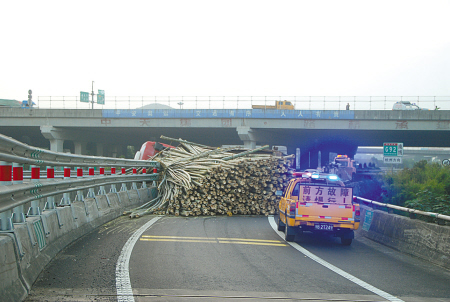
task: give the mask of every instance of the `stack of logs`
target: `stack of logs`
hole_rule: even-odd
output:
[[[149,160],[160,162],[161,166],[160,176],[158,182],[158,196],[140,207],[124,213],[133,217],[138,217],[146,214],[194,216],[203,215],[272,215],[277,213],[280,196],[276,195],[276,191],[283,191],[291,176],[288,170],[292,156],[276,156],[268,152],[261,152],[266,146],[248,151],[237,148],[219,149],[188,142],[180,139],[172,139],[161,137],[182,143],[176,148],[163,150]]]
[[[235,168],[227,169],[220,166],[212,169],[206,174],[204,182],[200,185],[196,185],[182,194],[178,194],[169,204],[167,211],[169,214],[189,216],[225,214],[258,215],[272,215],[277,213],[279,199],[280,197],[275,194],[277,190],[282,190],[286,186],[289,179],[286,172],[288,172],[286,159],[280,158],[272,158],[257,160],[243,157],[237,164]]]

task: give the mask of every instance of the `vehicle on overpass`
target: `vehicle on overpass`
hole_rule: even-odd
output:
[[[417,105],[408,101],[397,101],[393,106],[393,110],[428,110],[430,109],[422,108],[421,108]]]
[[[354,236],[354,230],[359,229],[360,219],[360,206],[353,197],[353,188],[345,186],[343,182],[334,174],[317,173],[313,174],[306,172],[295,172],[295,178],[291,179],[282,196],[279,203],[278,230],[284,231],[286,241],[294,241],[296,234],[305,232],[328,233],[336,237],[340,237],[342,245],[350,245]]]
[[[0,99],[0,107],[22,107],[22,106],[21,102],[17,101],[18,100],[8,99]]]
[[[285,101],[287,100],[283,101],[276,101],[274,106],[268,105],[252,105],[252,108],[255,109],[270,109],[293,110],[295,109],[293,104],[289,101]]]
[[[26,100],[22,101],[22,102],[12,99],[0,99],[0,107],[13,107],[28,108],[28,101]],[[32,107],[33,107],[37,104],[33,102],[32,103]]]

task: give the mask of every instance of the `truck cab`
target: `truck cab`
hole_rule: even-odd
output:
[[[284,100],[285,101],[275,101],[275,105],[265,105],[267,104],[261,105],[252,105],[252,109],[262,109],[281,110],[293,110],[295,109],[293,104],[292,103],[292,102]]]
[[[337,155],[337,156],[334,160],[334,162],[329,164],[329,172],[337,175],[341,180],[346,181],[351,181],[355,180],[356,173],[356,169],[355,162],[351,158],[346,155]]]
[[[328,233],[341,238],[342,245],[350,245],[354,236],[354,230],[359,229],[360,219],[360,209],[359,205],[353,197],[353,188],[345,186],[343,182],[335,175],[331,174],[318,174],[304,173],[292,179],[291,179],[280,200],[279,205],[278,230],[284,231],[286,241],[294,241],[296,234],[302,234],[303,232],[324,233]]]
[[[285,109],[292,110],[294,109],[294,105],[289,101],[285,101],[287,100],[283,101],[276,101],[276,109]]]

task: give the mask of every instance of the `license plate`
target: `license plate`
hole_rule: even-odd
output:
[[[326,231],[333,231],[333,225],[329,224],[316,224],[314,225],[315,229],[315,230]]]

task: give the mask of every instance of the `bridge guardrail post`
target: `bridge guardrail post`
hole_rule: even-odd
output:
[[[100,186],[97,195],[105,195],[107,194],[104,186]],[[105,175],[105,171],[104,167],[99,167],[99,171],[100,177],[104,177]]]
[[[123,191],[127,192],[128,190],[126,184],[127,183],[122,183],[120,191],[123,192]],[[126,173],[125,167],[122,167],[121,170],[121,174],[123,175],[127,174]]]
[[[110,191],[110,193],[117,193],[117,189],[115,185],[116,184],[111,184]],[[116,174],[116,169],[115,167],[111,167],[111,176],[115,176]]]
[[[84,202],[83,190],[77,190],[76,200],[74,201],[80,201]],[[77,179],[82,179],[83,177],[83,167],[77,167],[77,171],[76,169],[77,175]]]
[[[22,184],[23,182],[23,165],[18,163],[13,163],[13,182],[12,180],[13,185],[16,184]],[[13,223],[23,223],[27,220],[26,219],[24,211],[24,207],[25,206],[21,205],[16,207],[13,210]]]
[[[142,199],[140,195],[140,193],[137,187],[137,183],[136,182],[132,182],[132,189],[136,190],[137,193],[140,200],[142,201]],[[133,176],[136,176],[137,174],[137,169],[138,168],[134,167],[132,169]]]
[[[153,174],[156,174],[158,172],[156,167],[154,167],[152,171]],[[155,180],[153,180],[152,185],[154,187],[158,186],[157,185]]]
[[[100,186],[97,195],[104,195],[106,198],[108,205],[109,206],[111,206],[111,203],[108,195],[107,194],[104,186]],[[105,175],[105,171],[104,167],[99,167],[99,177],[104,177]]]
[[[142,183],[141,189],[142,187],[142,189],[147,188],[146,182],[145,179]],[[142,169],[142,174],[147,174],[147,170],[144,166]]]
[[[32,165],[30,166],[31,172],[31,182],[35,184],[35,189],[31,190],[31,192],[35,197],[35,199],[31,201],[31,205],[29,209],[28,208],[27,216],[37,216],[41,215],[40,200],[39,188],[43,185],[40,182],[40,166]]]
[[[46,202],[44,207],[44,211],[47,210],[54,210],[56,207],[55,201],[55,197],[53,196],[49,196],[48,198],[47,196]],[[53,181],[54,179],[55,172],[54,171],[54,167],[52,166],[47,166],[47,181]]]
[[[70,193],[63,193],[63,196],[61,200],[59,205],[62,206],[68,206],[71,204],[70,197]],[[64,167],[64,174],[63,179],[66,180],[70,180],[71,174],[71,168],[69,167]]]
[[[134,166],[132,169],[132,173],[134,177],[135,176],[137,175],[137,170]],[[138,189],[137,186],[136,182],[132,182],[132,186],[131,188],[136,190]]]
[[[111,184],[110,193],[115,193],[117,196],[119,203],[123,202],[122,201],[120,195],[119,195],[115,184]],[[116,167],[111,167],[111,176],[115,176],[116,174]]]
[[[95,198],[95,193],[94,188],[89,188],[88,191],[87,198]],[[90,177],[94,177],[95,174],[94,167],[89,167],[88,170],[88,176]]]

